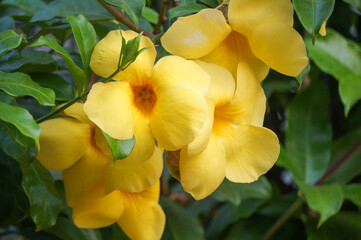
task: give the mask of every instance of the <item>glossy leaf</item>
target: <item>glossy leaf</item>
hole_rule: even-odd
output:
[[[20,44],[22,40],[22,35],[17,34],[17,33],[12,30],[7,30],[1,33],[0,34],[0,58],[8,51],[12,49],[17,48]]]
[[[317,186],[312,186],[305,184],[301,184],[299,185],[302,191],[305,193],[308,205],[315,211],[320,212],[320,219],[318,225],[319,228],[329,217],[339,212],[343,201],[343,193],[342,189],[340,185],[335,183],[336,184],[332,184]]]
[[[212,195],[212,197],[219,201],[227,201],[237,206],[241,203],[242,199],[252,198],[261,199],[267,199],[271,197],[272,188],[268,180],[264,177],[260,177],[257,181],[250,183],[233,183],[226,179],[223,182],[218,188]]]
[[[69,0],[55,0],[48,4],[34,15],[30,21],[31,22],[47,21],[55,17],[64,17],[67,15],[81,14],[85,16],[88,20],[109,19],[114,19],[114,17],[109,13],[99,4],[97,0],[83,0],[79,1]]]
[[[39,40],[30,46],[34,47],[47,46],[51,48],[57,52],[62,58],[68,67],[70,72],[72,75],[76,85],[77,85],[78,92],[81,93],[83,88],[84,90],[86,86],[85,83],[85,78],[84,71],[78,67],[70,56],[54,39],[47,37],[42,36],[38,39]]]
[[[352,149],[356,147],[355,151],[353,151],[341,165],[332,173],[328,177],[325,182],[338,182],[343,184],[349,182],[354,178],[361,173],[361,167],[360,169],[361,161],[361,148],[360,144],[361,138],[361,128],[350,132],[344,136],[334,142],[332,148],[332,156],[330,166],[334,164],[342,158]]]
[[[321,28],[322,24],[329,18],[334,8],[335,0],[293,0],[293,4],[298,17],[300,21],[306,30],[315,38]]]
[[[342,187],[344,196],[344,198],[349,200],[355,204],[356,205],[360,207],[361,207],[361,184],[350,184]]]
[[[86,18],[82,14],[78,14],[73,16],[67,16],[66,19],[70,23],[73,33],[75,39],[80,53],[83,65],[83,68],[85,76],[84,91],[90,80],[92,72],[89,65],[92,52],[97,42],[96,32],[90,22],[88,22]]]
[[[7,155],[15,159],[20,159],[20,157],[26,153],[26,149],[20,145],[15,142],[11,136],[10,132],[8,130],[5,125],[1,124],[0,125],[0,149]]]
[[[3,121],[13,125],[23,134],[28,137],[32,138],[35,142],[38,148],[39,148],[39,139],[41,130],[40,126],[36,123],[31,115],[28,111],[23,108],[15,106],[13,106],[0,102],[0,119]]]
[[[192,215],[183,208],[176,203],[164,197],[161,197],[160,200],[161,205],[166,215],[166,225],[171,229],[173,238],[175,240],[203,240],[204,236],[203,229],[196,216]]]
[[[208,7],[205,6],[200,4],[194,3],[182,3],[182,4],[174,8],[171,8],[168,13],[169,15],[169,20],[174,19],[172,18],[180,17],[188,15],[199,12],[199,11]]]
[[[7,73],[0,70],[0,89],[12,96],[17,97],[31,96],[35,98],[42,106],[55,106],[55,95],[54,91],[48,88],[44,88],[32,80],[29,75],[22,73],[18,72],[14,73]]]
[[[47,52],[39,51],[35,51],[27,49],[22,50],[20,56],[17,51],[14,51],[5,55],[4,57],[0,59],[0,70],[4,71],[9,72],[19,71],[28,73],[31,72],[37,72],[48,71],[50,72],[56,70],[57,63]]]
[[[30,16],[35,14],[38,11],[45,7],[46,7],[46,3],[42,0],[30,0],[32,1],[26,0],[3,0],[1,3],[1,4],[16,7],[21,9]]]
[[[142,14],[142,17],[146,20],[154,24],[157,24],[159,16],[158,12],[157,12],[151,8],[147,7],[144,7]]]
[[[140,18],[142,15],[143,8],[145,7],[145,1],[143,0],[134,0],[130,1],[124,0],[103,0],[107,3],[111,5],[119,8],[123,10],[127,14],[134,24],[135,24],[136,28],[138,28],[138,26]]]
[[[326,171],[329,164],[331,153],[331,144],[332,134],[328,111],[329,105],[329,93],[324,83],[317,79],[312,81],[310,86],[294,98],[286,111],[286,115],[288,126],[286,134],[286,141],[285,141],[288,158],[292,163],[287,165],[295,166],[289,169],[297,180],[310,184],[315,183],[323,174]]]
[[[339,82],[339,91],[341,99],[345,107],[345,114],[347,114],[357,101],[361,99],[361,48],[355,42],[348,40],[335,31],[329,29],[326,37],[320,38],[313,46],[310,38],[305,40],[308,51],[311,58],[318,66],[321,70],[334,76]]]
[[[60,212],[62,208],[62,202],[59,196],[56,191],[54,183],[51,175],[49,171],[42,166],[36,159],[28,166],[24,165],[22,166],[23,172],[23,177],[22,184],[23,188],[29,199],[30,203],[30,214],[37,227],[37,231],[38,230],[46,229],[55,225],[57,217]]]
[[[14,22],[13,18],[12,18],[8,16],[5,16],[0,18],[0,33],[4,32],[6,30],[14,30],[15,26],[15,22]]]
[[[103,133],[111,149],[114,159],[114,161],[126,158],[127,157],[130,155],[133,149],[135,144],[135,140],[134,135],[131,139],[125,140],[118,140],[111,137],[104,132]]]

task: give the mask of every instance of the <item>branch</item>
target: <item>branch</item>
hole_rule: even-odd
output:
[[[139,33],[144,32],[142,33],[146,36],[152,36],[155,34],[146,31],[140,27],[136,28],[135,24],[125,15],[125,13],[110,5],[104,2],[104,0],[98,0],[99,3],[110,13],[115,17],[117,21],[121,22],[132,30]]]
[[[155,34],[159,33],[160,27],[167,21],[166,12],[168,6],[171,1],[169,0],[162,0],[162,4],[160,12],[158,21],[154,29],[153,34]]]

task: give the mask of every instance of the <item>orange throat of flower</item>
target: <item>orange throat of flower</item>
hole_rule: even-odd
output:
[[[134,105],[144,116],[149,117],[152,115],[155,106],[157,101],[157,96],[154,90],[152,85],[148,83],[144,83],[146,84],[136,85],[132,86],[133,94],[133,101]]]

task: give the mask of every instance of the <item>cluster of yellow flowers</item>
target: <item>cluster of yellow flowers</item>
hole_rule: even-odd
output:
[[[230,0],[227,10],[205,9],[194,15],[178,19],[162,37],[161,42],[165,49],[175,55],[163,57],[155,64],[156,50],[149,38],[141,36],[140,48],[146,48],[129,67],[115,75],[112,82],[94,84],[84,104],[78,103],[66,109],[61,117],[42,122],[41,149],[37,158],[46,168],[63,172],[67,204],[73,208],[73,218],[76,225],[82,228],[95,228],[104,227],[116,222],[131,239],[160,239],[165,225],[165,216],[159,204],[159,181],[163,168],[163,151],[180,151],[179,162],[166,163],[171,173],[195,199],[205,198],[219,186],[225,177],[234,182],[252,182],[271,168],[277,159],[280,148],[277,136],[269,129],[262,127],[266,106],[266,98],[260,83],[268,73],[270,67],[286,75],[296,76],[306,67],[308,60],[302,37],[293,29],[293,7],[290,0]],[[97,44],[91,58],[91,68],[98,76],[109,77],[117,70],[122,43],[122,37],[128,40],[138,36],[136,32],[116,30],[111,32]],[[113,163],[113,156],[102,131],[114,139],[125,140],[135,137],[135,147],[129,156]]]

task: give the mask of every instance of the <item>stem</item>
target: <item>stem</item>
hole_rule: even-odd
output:
[[[120,12],[117,8],[110,5],[104,2],[104,0],[98,0],[99,3],[109,12],[120,22],[121,22],[132,30],[138,32],[138,33],[143,32],[144,35],[148,36],[152,36],[154,34],[149,32],[148,32],[143,29],[139,27],[137,28],[133,22],[121,11]]]
[[[160,12],[158,21],[154,29],[153,34],[155,34],[159,33],[160,28],[163,24],[164,23],[167,21],[166,12],[168,5],[171,2],[168,0],[163,0],[162,3],[161,9]]]
[[[262,240],[266,240],[270,239],[273,235],[297,210],[303,205],[304,201],[304,199],[300,198],[294,202],[291,206],[275,223],[266,233],[263,237]]]
[[[75,97],[71,100],[65,104],[55,110],[44,116],[36,120],[36,124],[37,122],[38,124],[56,115],[72,105],[77,102],[84,97],[89,93],[90,89],[88,89],[88,90],[84,92],[79,96]]]
[[[342,163],[346,161],[357,149],[361,147],[361,140],[358,142],[346,153],[337,161],[328,169],[325,173],[314,185],[316,186],[321,184],[334,172],[335,172],[338,167],[342,165]]]
[[[262,240],[268,240],[293,214],[293,213],[301,207],[304,201],[304,199],[300,198],[299,199],[295,201],[291,207],[277,220],[275,224],[273,224],[263,237]],[[346,153],[327,170],[324,174],[313,186],[317,186],[321,184],[339,167],[357,150],[361,147],[361,140],[360,140]]]

